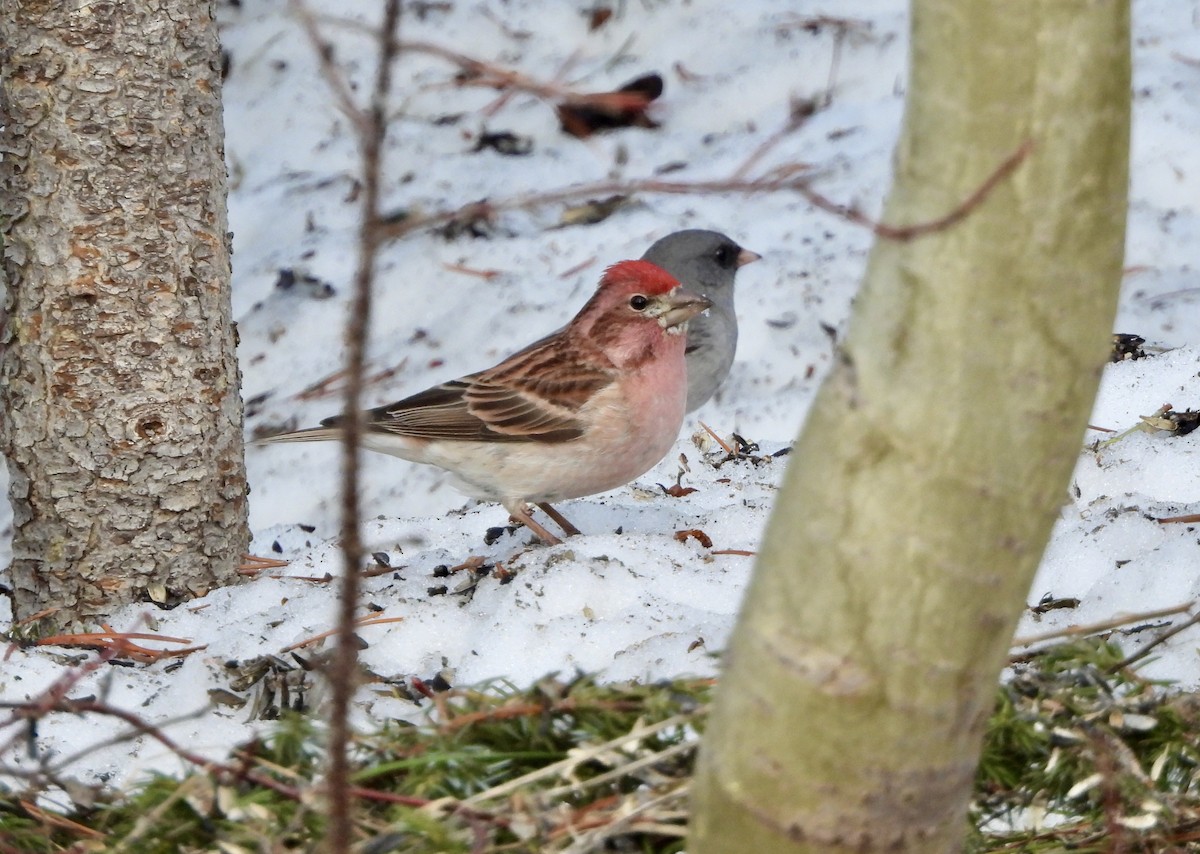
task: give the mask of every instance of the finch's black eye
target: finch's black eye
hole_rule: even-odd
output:
[[[740,247],[730,244],[723,244],[716,249],[715,258],[718,265],[723,268],[730,269],[735,267]]]
[[[639,312],[645,310],[650,301],[645,295],[637,294],[630,298],[629,303],[630,307]]]

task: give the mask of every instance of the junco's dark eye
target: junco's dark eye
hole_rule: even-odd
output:
[[[630,307],[639,312],[644,310],[649,304],[649,299],[643,295],[638,294],[631,297],[629,301]]]
[[[731,268],[735,266],[739,248],[730,244],[723,244],[716,250],[715,259],[719,266],[726,268]]]

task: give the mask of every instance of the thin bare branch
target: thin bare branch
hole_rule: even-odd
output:
[[[323,640],[338,633],[338,629],[331,629],[307,638],[284,647],[280,652],[285,653],[318,643]],[[405,617],[379,617],[366,616],[356,619],[354,626],[357,629],[377,625],[395,623],[405,621]],[[393,567],[387,567],[388,571],[394,571]]]
[[[1095,623],[1068,627],[1034,635],[1016,638],[1012,642],[1012,647],[1024,647],[1045,641],[1096,634],[1139,622],[1175,615],[1189,611],[1197,603],[1193,601],[1172,607],[1134,614],[1123,615]]]
[[[755,194],[784,191],[797,192],[815,206],[847,221],[867,228],[881,238],[902,241],[911,240],[926,234],[947,229],[963,219],[985,199],[1032,152],[1032,143],[1026,142],[1000,164],[994,172],[965,200],[943,216],[926,222],[899,226],[876,222],[857,208],[837,203],[812,188],[813,176],[805,165],[790,164],[756,180],[735,178],[701,181],[666,181],[658,179],[607,180],[549,191],[516,196],[507,199],[472,202],[455,209],[428,214],[396,218],[380,226],[384,239],[398,239],[416,230],[440,226],[465,217],[508,210],[526,210],[595,196],[628,195],[639,193],[682,194]]]
[[[1033,143],[1028,139],[998,166],[969,197],[943,216],[927,222],[896,226],[874,221],[855,206],[840,204],[811,188],[812,174],[796,177],[797,171],[809,172],[808,167],[790,164],[752,181],[745,177],[753,166],[785,137],[799,128],[819,103],[793,103],[786,125],[765,141],[726,180],[683,182],[636,179],[628,181],[606,181],[497,201],[473,202],[455,209],[427,215],[402,217],[382,225],[385,240],[400,238],[414,230],[442,225],[483,208],[492,211],[535,208],[592,195],[630,194],[635,192],[677,194],[797,192],[818,208],[850,222],[871,229],[879,238],[904,241],[952,227],[983,202],[1001,181],[1008,177],[1032,151]],[[622,93],[580,93],[560,84],[542,82],[516,70],[427,41],[394,41],[381,46],[392,55],[402,51],[436,56],[458,66],[464,74],[454,85],[483,86],[500,90],[506,95],[519,90],[550,101],[584,104],[622,97]],[[315,17],[301,5],[302,0],[292,0],[301,11],[297,13],[317,48],[322,68],[342,108],[359,126],[360,136],[367,132],[360,120],[365,114],[355,109],[344,78],[333,63],[332,52],[316,30],[316,21],[365,31],[363,24],[328,16]],[[840,50],[840,41],[860,23],[849,19],[823,18],[800,21],[797,26],[834,26],[836,33],[835,47]],[[830,72],[832,82],[836,74],[837,51]],[[827,102],[832,92],[826,92],[823,99]]]
[[[1032,140],[1026,140],[996,168],[992,174],[969,196],[953,210],[938,219],[908,226],[890,226],[881,224],[873,229],[879,236],[894,240],[905,241],[913,239],[922,235],[947,229],[963,219],[973,210],[981,204],[1000,183],[1013,173],[1016,169],[1030,154],[1035,146]]]
[[[541,82],[525,74],[497,64],[477,59],[433,43],[420,41],[400,41],[397,46],[403,52],[423,53],[436,56],[459,66],[466,76],[456,80],[456,85],[467,85],[513,91],[522,91],[547,100],[556,100],[588,97],[559,84]]]
[[[1153,640],[1134,653],[1109,668],[1109,673],[1115,673],[1145,658],[1155,649],[1171,638],[1179,634],[1187,629],[1200,623],[1200,613],[1192,616],[1187,620],[1162,632]]]
[[[224,767],[181,746],[159,728],[132,712],[97,700],[75,700],[64,698],[57,698],[49,701],[41,700],[12,706],[15,717],[36,720],[55,712],[75,715],[98,714],[118,719],[129,725],[136,734],[148,736],[188,763],[203,768],[220,769]]]
[[[11,708],[15,710],[11,716],[0,721],[0,731],[30,716],[23,711],[32,708],[47,711],[51,709],[74,688],[76,684],[107,663],[115,656],[115,650],[108,649],[100,652],[95,659],[65,672],[49,686],[31,703],[16,705],[0,703],[0,708]],[[0,744],[0,755],[8,753],[22,736],[19,731],[7,742]]]
[[[816,101],[793,99],[790,105],[788,120],[781,128],[761,143],[741,165],[734,172],[731,178],[738,179],[745,178],[760,161],[764,157],[784,139],[800,129],[815,112],[817,108]]]
[[[310,41],[317,56],[321,73],[334,96],[340,111],[354,124],[356,133],[362,138],[368,133],[367,120],[362,110],[357,107],[351,94],[351,90],[343,72],[334,59],[334,50],[332,44],[323,38],[318,28],[316,19],[303,0],[291,0],[291,7]]]
[[[358,264],[355,275],[351,312],[347,327],[347,375],[343,411],[342,550],[344,560],[339,600],[336,640],[329,677],[331,685],[329,764],[328,777],[329,827],[325,841],[326,850],[335,854],[350,852],[353,842],[352,798],[348,749],[350,744],[349,713],[356,685],[357,653],[355,634],[361,568],[365,551],[361,539],[360,484],[358,456],[363,428],[362,399],[374,277],[381,240],[380,205],[383,166],[382,155],[387,130],[386,107],[391,87],[392,65],[396,55],[401,0],[386,0],[378,36],[378,58],[370,102],[366,111],[356,111],[363,175],[363,185]]]

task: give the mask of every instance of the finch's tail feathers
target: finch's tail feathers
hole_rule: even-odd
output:
[[[276,443],[325,441],[338,440],[341,435],[341,430],[337,428],[325,427],[318,427],[281,433],[255,439],[254,444],[258,445]]]

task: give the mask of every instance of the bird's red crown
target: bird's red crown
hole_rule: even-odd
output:
[[[601,288],[615,288],[632,293],[640,293],[648,295],[656,295],[665,294],[679,286],[678,280],[656,264],[642,260],[626,260],[614,264],[607,268],[601,280]]]

